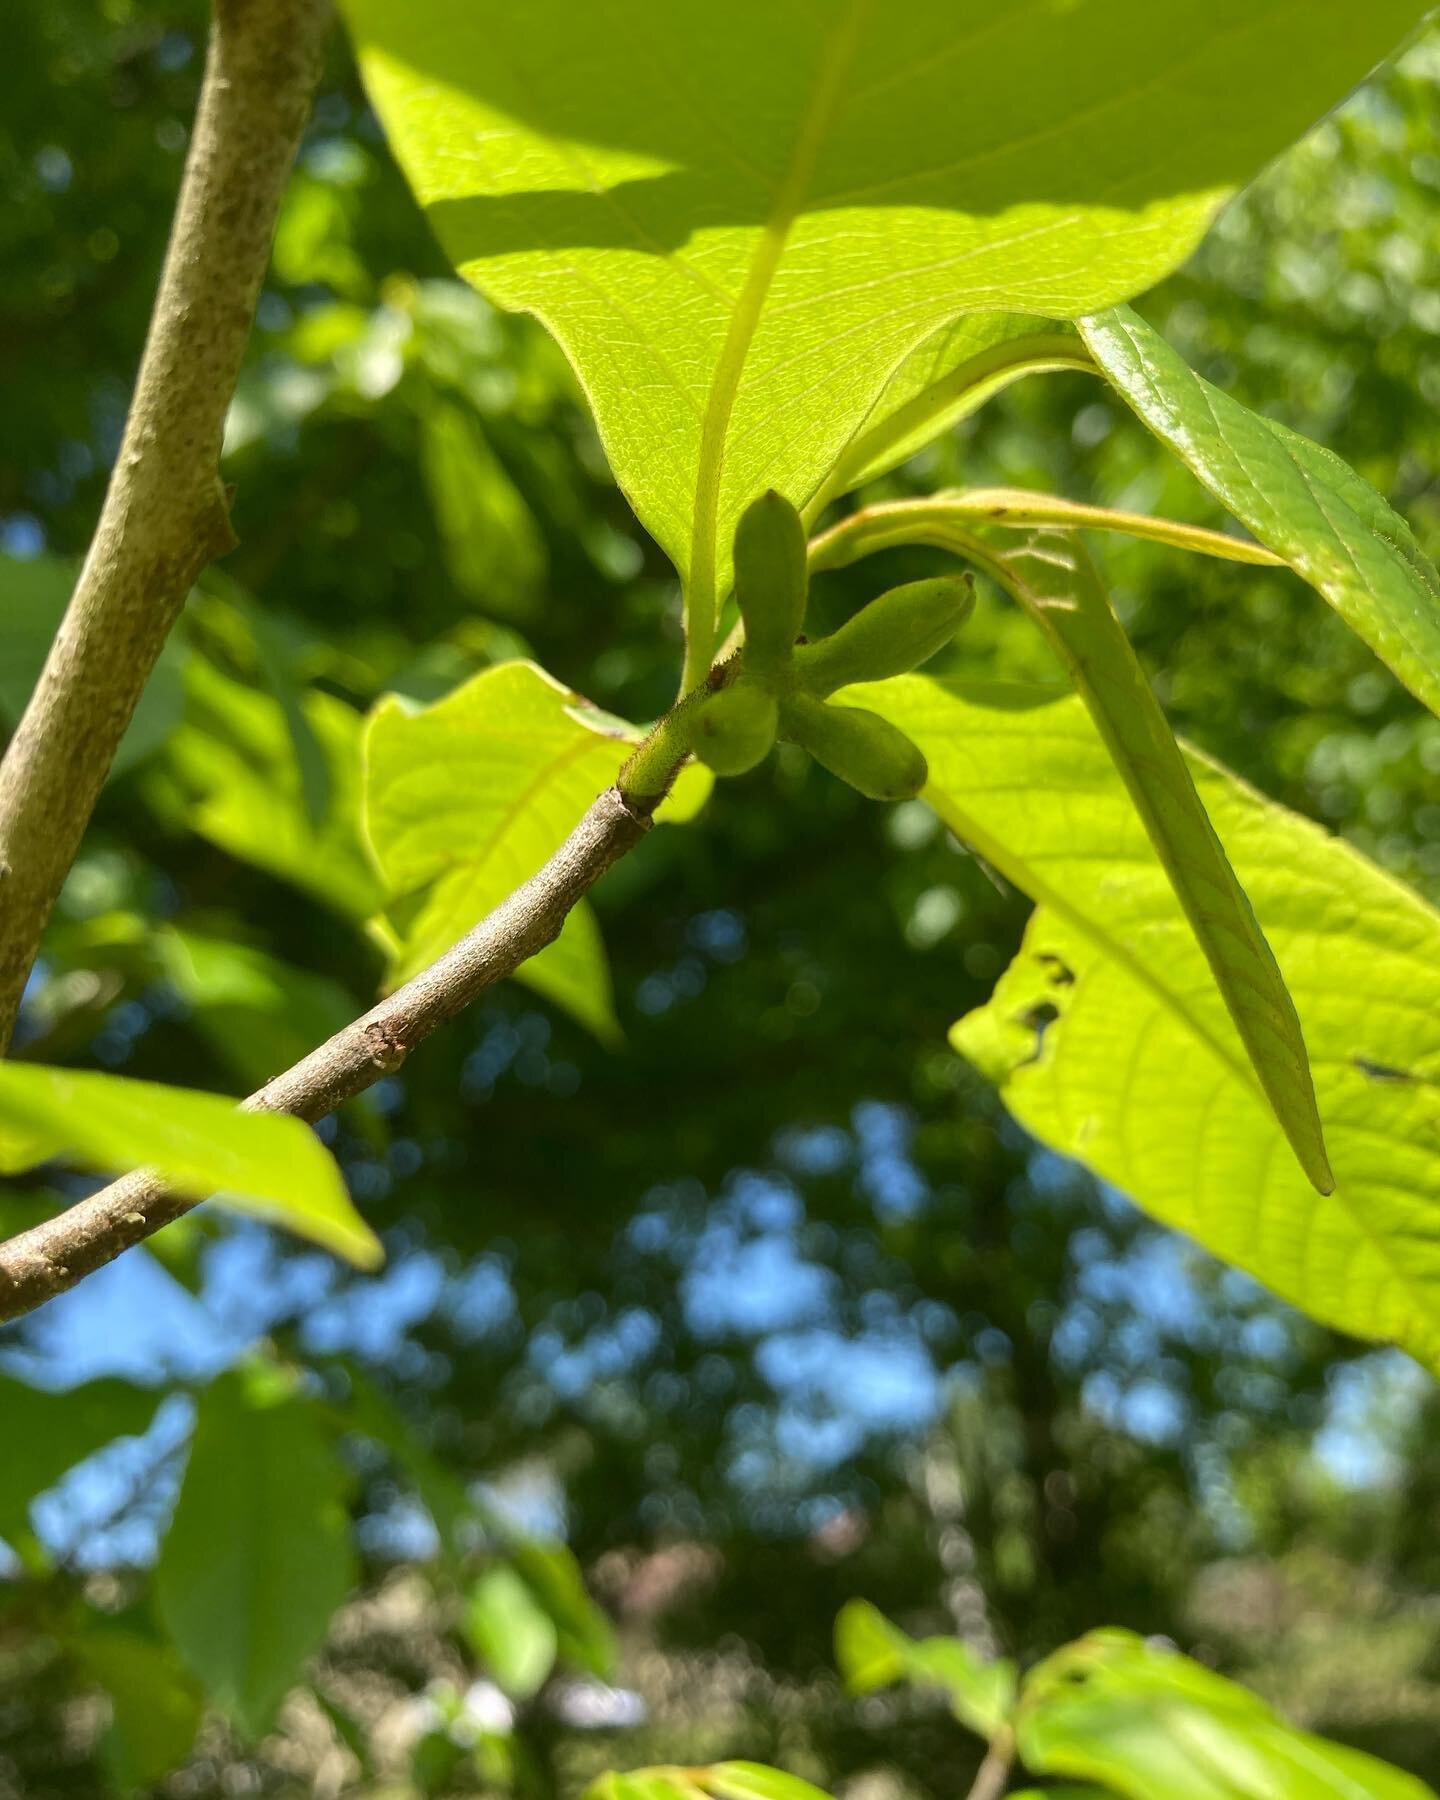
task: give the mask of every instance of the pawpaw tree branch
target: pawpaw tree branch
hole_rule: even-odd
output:
[[[286,1113],[313,1122],[399,1066],[410,1051],[489,988],[555,939],[572,908],[613,863],[639,843],[649,829],[652,813],[670,782],[667,775],[647,796],[627,798],[617,787],[600,794],[547,863],[450,950],[414,978],[243,1102],[245,1110]],[[45,1222],[0,1244],[0,1324],[26,1314],[192,1209],[197,1200],[177,1194],[153,1173],[138,1170]]]
[[[114,754],[161,648],[197,575],[234,542],[219,471],[222,435],[268,260],[277,213],[319,76],[330,0],[215,0],[204,78],[172,231],[124,435],[92,542],[69,606],[27,709],[0,765],[0,1053],[8,1043],[23,990],[56,897],[76,853]]]

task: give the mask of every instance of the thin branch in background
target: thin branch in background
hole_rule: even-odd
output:
[[[628,801],[616,787],[601,793],[549,861],[443,957],[242,1103],[247,1110],[285,1113],[314,1122],[398,1067],[412,1048],[557,937],[570,911],[614,862],[638,844],[651,826],[651,814],[668,785],[667,777],[656,793]],[[192,1209],[197,1200],[177,1194],[154,1174],[138,1170],[56,1216],[0,1245],[0,1324],[26,1314]]]
[[[330,0],[216,0],[200,100],[163,271],[121,448],[79,582],[25,713],[0,765],[0,1053],[9,1042],[25,984],[57,895],[73,861],[114,755],[157,657],[197,575],[234,543],[218,467],[225,419],[247,345],[279,207],[320,74]]]

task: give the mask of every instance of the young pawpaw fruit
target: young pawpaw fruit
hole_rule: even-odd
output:
[[[796,648],[794,655],[795,676],[806,691],[822,698],[853,682],[879,680],[917,668],[940,650],[964,622],[974,605],[973,580],[967,575],[918,581],[891,589],[867,604],[831,636]]]
[[[719,775],[739,775],[758,765],[773,745],[777,736],[778,708],[775,698],[744,680],[720,691],[705,701],[696,719],[693,747],[696,755]]]
[[[807,555],[805,529],[793,505],[771,489],[752,502],[740,518],[734,540],[735,591],[746,633],[745,659],[748,669],[762,675],[779,670],[789,658],[803,624],[808,588]]]
[[[924,754],[902,731],[876,713],[846,705],[832,706],[806,695],[795,694],[781,706],[780,729],[785,738],[800,744],[825,768],[871,799],[891,801],[907,799],[919,794],[929,774]]]

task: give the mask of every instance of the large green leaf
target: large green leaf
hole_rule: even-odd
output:
[[[1422,16],[1414,0],[1311,0],[1302,16],[1292,0],[1078,0],[1041,9],[956,0],[734,1],[716,9],[634,0],[580,8],[566,1],[347,0],[368,87],[400,160],[456,266],[503,305],[535,311],[561,340],[589,393],[615,473],[688,584],[694,643],[707,651],[734,519],[754,494],[773,486],[802,506],[818,488],[904,358],[945,323],[964,314],[1012,310],[1071,319],[1145,289],[1186,257],[1224,199],[1342,94]]]
[[[170,1635],[211,1699],[252,1739],[266,1731],[282,1698],[299,1678],[303,1663],[323,1642],[332,1614],[349,1592],[357,1576],[346,1503],[347,1477],[313,1405],[265,1390],[251,1377],[227,1374],[201,1395],[193,1443],[174,1518],[162,1546],[156,1577],[156,1602]]]
[[[1020,1754],[1030,1770],[1094,1780],[1137,1800],[1325,1800],[1434,1800],[1433,1791],[1419,1780],[1368,1755],[1289,1727],[1260,1698],[1174,1651],[1153,1646],[1131,1632],[1106,1629],[1067,1646],[1031,1672],[1016,1720]]]
[[[27,1523],[31,1501],[57,1483],[70,1468],[119,1437],[139,1435],[148,1428],[160,1399],[157,1392],[114,1379],[97,1380],[61,1392],[39,1389],[0,1373],[0,1442],[5,1448],[0,1460],[0,1538],[9,1538]]]
[[[1186,755],[1198,792],[1265,931],[1304,1027],[1336,1190],[1318,1197],[1291,1159],[1188,923],[1104,745],[1079,700],[1050,691],[907,677],[851,691],[910,733],[930,761],[928,798],[954,832],[1040,903],[1020,953],[987,1005],[958,1025],[956,1044],[999,1082],[1008,1107],[1041,1140],[1080,1159],[1162,1221],[1185,1231],[1313,1315],[1363,1338],[1389,1339],[1440,1369],[1440,915],[1346,846],[1263,798],[1193,751]]]
[[[1144,422],[1173,449],[1223,505],[1317,589],[1418,698],[1440,714],[1440,574],[1421,550],[1408,526],[1373,489],[1329,450],[1245,407],[1194,373],[1167,343],[1127,307],[1083,323],[1084,338],[1102,370]]]
[[[1016,1665],[1006,1660],[983,1661],[970,1647],[955,1637],[936,1637],[918,1641],[908,1637],[868,1602],[853,1599],[842,1608],[835,1623],[836,1663],[850,1691],[862,1694],[904,1679],[922,1686],[938,1686],[948,1695],[957,1718],[984,1737],[993,1737],[1009,1717],[1016,1690]]]
[[[393,897],[386,920],[393,952],[392,981],[400,982],[425,967],[540,867],[559,845],[597,794],[612,784],[635,740],[633,728],[596,710],[533,664],[517,660],[486,669],[432,706],[419,710],[391,695],[371,715],[365,738],[365,821],[375,861]],[[617,1036],[607,963],[592,912],[583,904],[572,911],[557,941],[522,966],[517,975],[607,1040]]]
[[[379,1241],[354,1208],[334,1159],[304,1122],[277,1114],[243,1112],[224,1096],[93,1072],[8,1062],[0,1065],[0,1172],[16,1172],[59,1156],[108,1175],[139,1167],[155,1168],[181,1193],[198,1200],[213,1196],[221,1203],[304,1235],[361,1267],[373,1268],[384,1258]]]

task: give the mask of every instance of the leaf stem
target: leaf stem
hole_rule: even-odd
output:
[[[1012,1728],[1006,1724],[997,1731],[989,1746],[965,1800],[1000,1800],[1007,1786],[1015,1755],[1015,1740]]]

